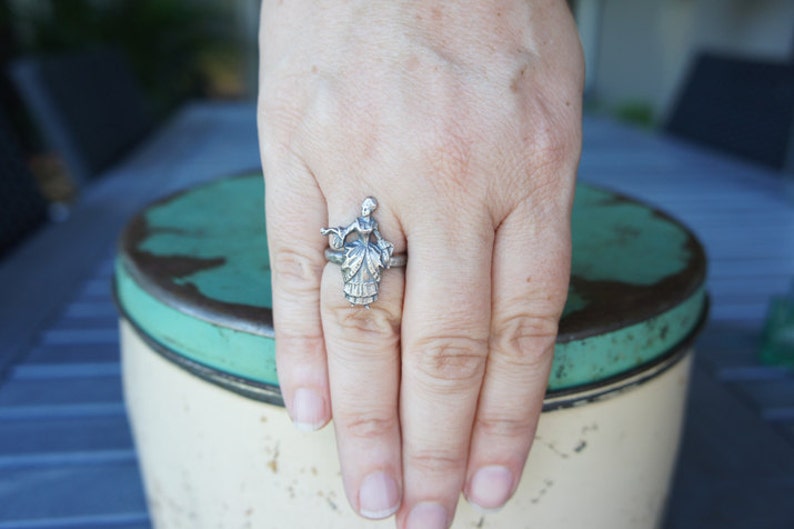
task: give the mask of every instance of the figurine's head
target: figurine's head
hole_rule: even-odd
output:
[[[371,213],[375,211],[378,205],[377,200],[373,197],[366,197],[362,203],[361,212],[364,217],[371,215]]]

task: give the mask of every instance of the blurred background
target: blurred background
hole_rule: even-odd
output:
[[[790,63],[794,60],[794,3],[787,0],[577,0],[573,3],[585,51],[587,67],[587,95],[593,107],[614,112],[617,116],[651,126],[662,125],[670,114],[689,73],[700,54],[707,51],[750,60]]]
[[[259,2],[251,0],[1,0],[0,5],[0,72],[0,107],[9,119],[38,183],[49,200],[71,202],[75,192],[68,170],[42,128],[23,101],[25,86],[11,82],[8,65],[21,58],[45,59],[93,50],[113,50],[131,73],[152,124],[160,122],[188,99],[234,99],[253,98],[256,85],[256,37]],[[78,77],[86,72],[73,72]]]

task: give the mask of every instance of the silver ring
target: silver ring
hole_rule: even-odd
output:
[[[371,216],[378,204],[374,197],[366,197],[362,203],[360,216],[347,226],[321,228],[321,235],[329,237],[329,247],[325,251],[325,256],[328,261],[340,265],[344,283],[344,296],[353,305],[368,306],[377,300],[383,269],[405,266],[407,258],[404,254],[393,255],[393,244],[385,240],[380,234],[377,221]]]
[[[344,250],[334,250],[327,248],[324,252],[326,260],[334,264],[340,265],[344,264],[345,254]],[[407,256],[403,254],[399,254],[397,255],[392,255],[390,258],[389,265],[385,268],[405,267],[407,262]]]

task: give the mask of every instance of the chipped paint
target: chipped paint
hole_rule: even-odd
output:
[[[264,187],[259,173],[214,182],[157,202],[139,214],[128,227],[121,241],[117,272],[117,294],[124,314],[153,342],[169,352],[162,354],[191,372],[237,393],[269,402],[279,402],[271,309],[270,266],[263,220]],[[559,335],[549,382],[550,394],[614,379],[658,360],[694,332],[705,307],[705,256],[702,246],[686,228],[664,213],[618,194],[582,185],[577,190],[572,220],[573,258],[568,300],[559,327]]]

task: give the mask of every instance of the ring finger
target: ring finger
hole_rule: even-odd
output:
[[[400,350],[400,330],[404,280],[402,268],[383,270],[377,301],[360,300],[364,305],[354,305],[345,297],[343,276],[339,265],[329,263],[324,270],[321,291],[321,312],[327,351],[332,408],[344,486],[351,505],[362,516],[375,519],[389,517],[399,508],[402,495],[400,432],[398,409]],[[349,222],[354,219],[358,204],[347,203],[336,209],[329,205],[331,223]],[[387,216],[376,214],[372,216],[383,220],[383,238],[395,243],[395,255],[405,249],[393,227],[397,225]],[[370,260],[375,255],[364,255],[356,274],[367,275],[376,263]],[[364,241],[364,237],[354,232],[348,239]]]

